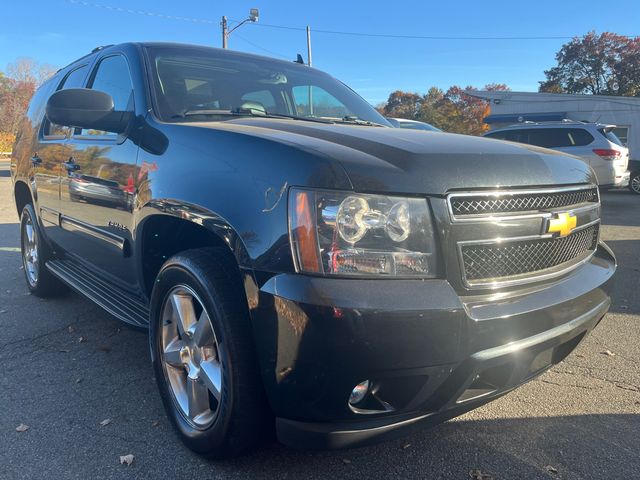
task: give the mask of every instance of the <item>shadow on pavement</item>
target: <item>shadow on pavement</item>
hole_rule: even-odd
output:
[[[260,471],[263,477],[283,478],[283,473],[291,478],[302,478],[310,472],[335,472],[335,478],[357,477],[372,478],[430,478],[436,471],[441,477],[468,478],[470,470],[478,469],[497,478],[550,478],[555,468],[560,478],[632,478],[636,473],[634,466],[640,459],[637,449],[637,437],[630,432],[640,432],[640,415],[609,415],[605,414],[535,418],[512,418],[492,420],[453,421],[399,440],[361,449],[329,452],[298,452],[275,445],[248,457],[230,462],[211,463],[218,473],[227,470],[250,476],[251,472]]]

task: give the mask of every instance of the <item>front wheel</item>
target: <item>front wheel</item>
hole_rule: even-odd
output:
[[[630,191],[636,194],[640,195],[640,172],[633,172],[630,179],[629,183],[629,187]]]
[[[185,251],[169,259],[160,270],[152,293],[150,327],[150,344],[156,379],[166,411],[185,444],[194,451],[215,458],[226,458],[238,455],[257,445],[269,430],[269,418],[250,332],[247,306],[237,268],[226,256],[226,251],[212,248]]]

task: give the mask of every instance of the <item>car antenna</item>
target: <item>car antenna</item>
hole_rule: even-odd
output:
[[[298,53],[297,56],[296,60],[293,61],[296,63],[302,64],[304,65],[305,63],[303,58],[301,54]]]

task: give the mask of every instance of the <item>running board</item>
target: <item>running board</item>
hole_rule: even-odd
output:
[[[96,275],[79,262],[67,257],[63,259],[53,259],[46,263],[47,269],[54,275],[79,293],[87,297],[112,315],[125,322],[137,327],[148,328],[149,308],[142,299],[136,297]]]

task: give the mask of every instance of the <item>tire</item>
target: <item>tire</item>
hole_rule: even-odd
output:
[[[23,268],[27,285],[31,293],[39,297],[45,298],[50,297],[60,296],[68,291],[68,287],[57,278],[51,274],[45,266],[46,262],[52,258],[52,253],[45,241],[42,235],[33,206],[28,203],[23,209],[21,216],[21,249]]]
[[[632,172],[629,182],[629,186],[628,187],[631,192],[640,195],[640,172]]]
[[[161,397],[167,413],[183,442],[193,451],[211,458],[220,459],[237,456],[258,446],[273,429],[273,419],[266,402],[250,329],[248,309],[237,267],[224,249],[209,248],[189,250],[173,256],[162,267],[157,277],[151,297],[150,330],[150,346],[154,370]]]

